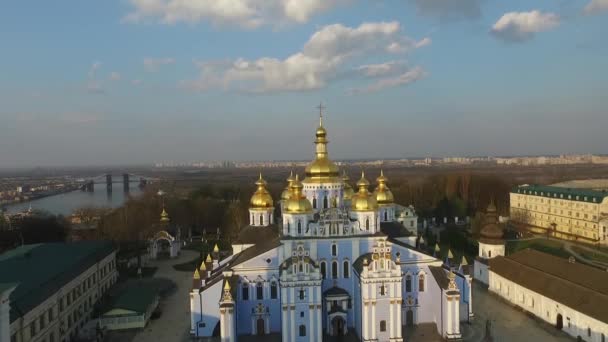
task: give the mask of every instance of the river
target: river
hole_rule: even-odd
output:
[[[42,198],[31,201],[23,202],[6,206],[9,213],[19,212],[27,209],[31,206],[33,210],[43,210],[53,214],[60,214],[66,216],[70,215],[75,209],[88,206],[103,207],[109,207],[113,208],[121,206],[129,196],[136,196],[142,193],[138,186],[140,182],[130,182],[130,189],[128,193],[123,192],[123,183],[117,183],[113,184],[113,192],[106,192],[106,184],[95,184],[95,192],[87,192],[79,190],[74,191]]]

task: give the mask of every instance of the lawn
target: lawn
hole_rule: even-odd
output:
[[[597,261],[605,263],[608,263],[608,255],[602,253],[590,251],[576,246],[572,246],[572,249],[577,253],[581,255],[586,258]]]
[[[568,258],[572,255],[564,249],[563,243],[556,241],[543,239],[539,238],[539,239],[526,240],[516,241],[512,240],[507,242],[506,248],[507,256],[521,250],[528,248],[532,249],[556,256],[563,258]]]

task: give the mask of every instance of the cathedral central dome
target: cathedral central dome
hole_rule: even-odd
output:
[[[323,125],[321,115],[319,125],[315,134],[316,138],[314,142],[316,146],[316,155],[314,160],[305,167],[306,182],[314,181],[315,182],[340,182],[339,173],[339,168],[334,162],[329,159],[327,149],[327,145],[329,142],[327,139],[327,132]]]

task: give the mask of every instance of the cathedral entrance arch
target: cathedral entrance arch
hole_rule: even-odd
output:
[[[345,327],[346,323],[343,317],[339,316],[335,316],[331,321],[331,336],[333,336],[340,337],[345,335]]]
[[[563,328],[563,316],[561,314],[557,314],[556,323],[556,327],[559,331],[560,330]]]
[[[263,318],[258,318],[257,321],[256,326],[257,324],[257,335],[260,336],[265,334],[265,322]]]
[[[414,317],[413,310],[409,309],[406,312],[406,326],[411,327],[414,325]]]

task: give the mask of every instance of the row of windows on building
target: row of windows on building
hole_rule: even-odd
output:
[[[575,212],[574,217],[579,218],[590,219],[590,217],[593,221],[597,221],[598,217],[597,215],[590,215],[586,213],[582,214],[582,216],[580,212]],[[551,213],[555,214],[564,215],[564,210],[560,209],[558,214],[558,209],[554,208],[544,208],[548,210],[543,210],[543,208],[540,208],[545,212]],[[534,208],[532,205],[528,205],[520,203],[518,203],[518,207],[521,208],[525,209],[539,211],[538,206],[534,205]],[[568,217],[573,217],[572,211],[570,209],[567,213]]]
[[[98,273],[100,280],[109,272],[115,268],[115,260],[112,260],[101,269],[84,280],[78,285],[72,288],[72,290],[68,292],[64,296],[60,297],[58,307],[60,314],[74,302],[76,302],[87,291],[96,284]],[[34,337],[40,332],[44,330],[47,325],[52,323],[56,319],[54,306],[50,308],[42,313],[38,318],[30,323],[29,330],[30,338]],[[81,304],[78,309],[75,309],[73,313],[71,311],[67,316],[68,330],[72,325],[72,317],[74,317],[74,322],[77,322],[78,312],[82,312],[83,305]],[[84,303],[84,310],[86,311],[93,306],[93,295],[92,293]],[[111,285],[107,283],[102,285],[101,290],[103,294],[109,287]],[[49,332],[49,342],[54,342],[55,337],[53,332]],[[13,342],[17,341],[17,335],[16,333],[11,336],[11,341]]]
[[[264,282],[257,282],[254,286],[250,286],[250,284],[244,281],[241,285],[241,299],[245,301],[250,299],[250,295],[251,287],[254,287],[255,291],[255,300],[261,300],[265,299],[264,292]],[[278,284],[275,280],[270,283],[270,299],[278,299]]]
[[[597,198],[593,196],[592,197],[576,195],[574,196],[570,195],[564,196],[564,194],[551,193],[547,192],[546,195],[544,192],[530,191],[525,191],[519,193],[522,193],[525,195],[543,196],[557,198],[563,199],[566,198],[567,200],[586,201],[592,201],[593,203],[597,203]],[[564,202],[566,201],[553,200],[556,202]],[[548,202],[550,203],[551,201],[549,198]],[[543,199],[541,198],[541,203]]]

